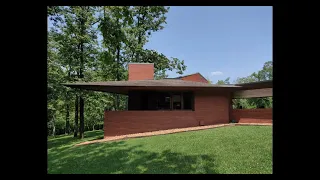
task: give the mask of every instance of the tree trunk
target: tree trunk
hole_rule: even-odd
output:
[[[144,24],[146,13],[141,11],[143,10],[142,9],[145,7],[140,7],[139,10],[140,15],[142,12],[143,14],[141,18],[140,20],[140,16],[139,14],[138,20],[137,27],[140,28],[140,26]],[[140,32],[139,30],[138,35],[138,45],[141,45],[142,37],[144,33],[145,35],[145,32]],[[136,56],[136,62],[140,62],[140,55],[137,51]]]
[[[84,138],[84,100],[81,96],[80,99],[80,139]]]
[[[52,126],[53,124],[53,129],[52,134],[54,138],[55,136],[55,128],[56,130],[55,125],[55,119],[53,119]]]
[[[140,26],[140,14],[137,19],[138,19],[137,26],[138,29]],[[140,45],[141,39],[140,33],[137,34],[139,34],[138,37],[138,45]],[[136,52],[136,58],[135,62],[138,62],[139,56],[138,52]],[[140,8],[139,9],[140,11]]]
[[[75,107],[75,112],[74,127],[74,137],[77,137],[78,133],[78,107],[79,109],[78,102],[78,97],[76,94]]]
[[[66,134],[70,134],[70,112],[69,97],[69,93],[67,90],[66,97],[66,103],[67,101],[66,106],[66,128],[65,132]],[[70,81],[71,79],[71,61],[69,58],[69,64],[68,75],[67,80]]]
[[[81,139],[84,138],[84,101],[82,96],[80,96],[80,137]],[[83,73],[84,65],[84,44],[83,40],[81,40],[80,45],[81,56],[80,57],[80,78],[82,78],[84,77]],[[82,16],[80,20],[81,35],[84,36],[84,18],[86,18]]]
[[[95,124],[93,126],[93,132],[95,129],[94,128]]]
[[[65,133],[68,134],[70,133],[70,113],[69,98],[69,92],[67,92],[66,95],[66,126]]]
[[[69,134],[70,132],[70,121],[69,123],[70,117],[70,111],[69,113],[70,109],[69,104],[67,101],[66,112],[67,110],[66,115],[66,132],[64,133]]]
[[[118,66],[117,71],[117,76],[116,74],[117,81],[120,81],[119,66],[120,68],[120,43],[117,48],[117,68]],[[116,94],[116,110],[119,110],[119,94]]]
[[[55,125],[53,125],[53,132],[52,133],[54,138],[55,136]]]

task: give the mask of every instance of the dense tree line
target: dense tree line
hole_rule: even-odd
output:
[[[126,109],[126,96],[122,96],[108,93],[85,91],[81,91],[64,87],[61,83],[96,81],[104,81],[127,80],[128,76],[127,71],[127,65],[131,62],[137,62],[154,63],[155,67],[155,78],[159,79],[167,77],[166,71],[175,71],[179,74],[183,74],[186,69],[184,61],[173,57],[169,58],[162,53],[151,49],[144,48],[153,32],[161,31],[166,23],[166,14],[169,10],[169,7],[159,6],[97,6],[93,7],[85,6],[48,6],[48,20],[52,25],[48,30],[47,53],[48,72],[47,85],[47,100],[48,104],[47,111],[47,119],[48,135],[69,134],[73,133],[75,137],[83,138],[86,130],[103,129],[104,109],[122,110]],[[260,81],[272,79],[272,61],[265,63],[262,70],[247,77],[243,78],[238,78],[237,83]],[[236,107],[253,108],[263,106],[268,107],[272,107],[272,98],[262,98],[260,99],[238,99],[233,101]],[[218,81],[218,84],[229,84],[229,79]]]
[[[267,108],[272,108],[272,97],[265,97],[263,98],[255,98],[237,99],[233,99],[233,108],[237,109],[241,108],[246,109]],[[236,84],[246,83],[264,81],[268,80],[272,80],[273,76],[273,65],[272,61],[268,61],[266,62],[265,62],[262,68],[262,69],[257,72],[255,72],[250,75],[246,77],[239,78],[233,83]],[[227,79],[223,80],[217,80],[219,81],[215,84],[230,84],[229,80],[230,80],[229,76]]]
[[[61,85],[62,83],[88,81],[98,81],[127,80],[128,76],[126,68],[129,62],[147,62],[155,64],[155,76],[157,79],[167,77],[166,71],[175,71],[181,75],[186,69],[184,61],[176,58],[169,58],[160,52],[153,50],[143,48],[154,31],[155,32],[163,29],[166,22],[166,14],[169,10],[169,7],[157,6],[120,6],[94,6],[96,7],[82,6],[63,7],[61,6],[48,6],[48,21],[52,23],[52,27],[48,29],[47,58],[48,66],[48,87],[47,91],[48,113],[47,123],[48,127],[48,135],[69,134],[74,133],[74,137],[84,138],[84,131],[103,128],[104,109],[122,110],[126,108],[126,97],[107,93],[83,91],[68,88]],[[102,37],[100,41],[98,37]]]

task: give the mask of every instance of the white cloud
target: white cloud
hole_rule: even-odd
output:
[[[223,75],[224,74],[220,71],[213,71],[215,72],[211,72],[210,75],[213,76],[219,75]]]

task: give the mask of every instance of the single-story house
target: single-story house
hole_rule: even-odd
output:
[[[128,108],[124,111],[111,111],[105,110],[104,115],[104,137],[162,130],[176,128],[181,128],[205,125],[209,125],[229,123],[232,120],[247,122],[259,122],[268,123],[272,122],[272,109],[232,109],[232,98],[239,98],[264,97],[272,96],[272,81],[266,81],[253,83],[224,85],[209,84],[207,80],[199,73],[173,78],[169,78],[158,80],[154,80],[154,64],[150,63],[130,63],[128,66],[129,76],[127,81],[88,82],[64,84],[66,86],[73,88],[121,94],[128,96]]]

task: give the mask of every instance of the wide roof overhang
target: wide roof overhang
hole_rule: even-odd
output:
[[[273,81],[271,80],[266,80],[268,81],[264,81],[254,82],[248,83],[234,84],[237,86],[242,86],[238,89],[245,90],[261,89],[266,88],[273,88]]]
[[[173,80],[169,79],[165,79],[161,80],[146,80],[124,81],[115,81],[93,82],[66,83],[62,85],[72,88],[95,91],[106,92],[127,95],[129,91],[139,90],[142,91],[211,91],[209,92],[215,91],[219,92],[224,91],[228,91],[233,93],[235,97],[239,98],[243,94],[245,96],[260,97],[259,92],[260,91],[265,89],[269,89],[273,87],[272,81],[267,81],[251,83],[239,84],[222,85],[210,84],[198,82],[187,81],[176,79]],[[255,95],[251,96],[252,92],[248,93],[250,94],[246,96],[247,90],[257,90],[260,89],[257,93],[252,93]],[[272,96],[268,90],[268,93],[262,93],[261,97]]]
[[[146,80],[124,81],[116,81],[94,82],[88,82],[68,83],[62,84],[68,87],[87,90],[106,92],[121,94],[128,94],[129,91],[138,90],[149,90],[168,91],[172,91],[177,90],[181,91],[200,90],[230,90],[235,88],[239,88],[241,86],[233,85],[219,85],[209,84],[198,82],[186,81],[177,79],[175,80],[171,80],[165,79],[167,80]]]

